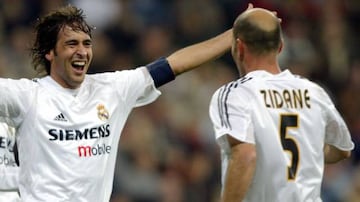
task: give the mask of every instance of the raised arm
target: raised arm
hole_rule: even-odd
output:
[[[189,71],[203,64],[211,61],[223,55],[227,51],[231,50],[233,36],[232,29],[230,29],[214,37],[204,41],[188,46],[177,51],[173,53],[166,58],[162,58],[151,63],[146,66],[152,77],[157,88],[173,80],[178,75],[187,71]],[[252,9],[253,5],[249,3],[247,10]]]
[[[232,36],[232,29],[231,29],[215,37],[205,41],[186,47],[175,52],[167,57],[169,64],[174,74],[177,75],[195,68],[202,64],[215,59],[219,57],[225,53],[225,52],[230,50],[231,46]]]
[[[175,76],[185,72],[193,69],[199,66],[204,63],[211,61],[219,57],[225,53],[225,52],[230,50],[232,44],[232,40],[233,36],[232,29],[230,29],[217,36],[205,41],[186,47],[175,52],[166,58]],[[249,3],[247,9],[248,10],[253,8],[253,4]]]

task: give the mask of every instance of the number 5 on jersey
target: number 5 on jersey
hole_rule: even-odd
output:
[[[287,174],[288,181],[289,180],[295,180],[298,169],[299,157],[299,150],[298,145],[295,139],[288,134],[289,133],[288,129],[294,129],[298,128],[299,124],[298,115],[296,114],[281,114],[280,117],[280,124],[279,133],[282,146],[284,151],[290,153],[291,157],[290,161],[290,165],[288,165]]]

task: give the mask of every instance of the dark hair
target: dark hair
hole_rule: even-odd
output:
[[[246,43],[250,51],[256,54],[260,55],[265,54],[278,49],[281,43],[281,27],[278,21],[275,25],[273,29],[268,31],[253,23],[247,18],[244,18],[237,20],[234,26],[233,32],[235,38],[239,38]]]
[[[51,50],[55,48],[58,38],[58,32],[66,26],[70,26],[73,30],[85,32],[87,34],[91,37],[91,32],[93,27],[89,26],[85,20],[85,16],[82,10],[70,5],[59,8],[52,12],[37,20],[35,26],[35,30],[36,34],[34,43],[31,49],[32,64],[35,70],[40,74],[44,73],[45,70],[47,75],[51,74],[50,73],[50,62],[44,57]]]

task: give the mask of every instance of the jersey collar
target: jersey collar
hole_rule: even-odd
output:
[[[41,79],[39,79],[39,83],[44,84],[42,85],[53,89],[57,91],[60,91],[64,93],[69,94],[73,96],[76,96],[78,93],[80,89],[81,88],[73,89],[65,88],[63,87],[59,84],[50,76],[46,76]]]

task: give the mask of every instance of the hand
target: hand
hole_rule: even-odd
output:
[[[277,16],[277,12],[275,11],[271,11],[278,19],[278,20],[281,24],[282,20],[282,19]]]
[[[279,22],[281,23],[282,21],[282,19],[277,16],[277,11],[270,11],[277,17],[278,17]],[[249,3],[247,9],[245,10],[249,10],[254,8],[253,4],[251,3]]]
[[[249,3],[247,9],[245,10],[249,10],[255,7],[253,5],[252,3]]]

